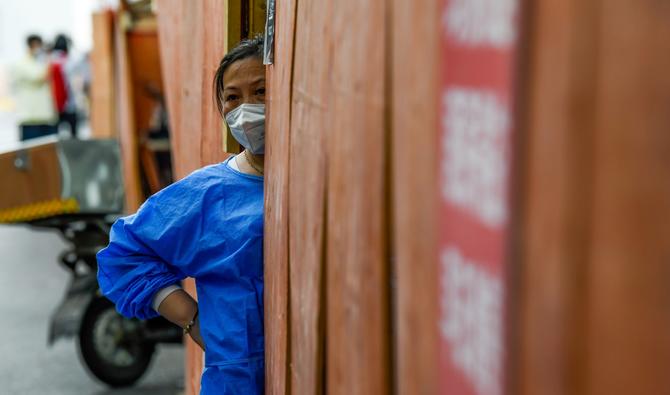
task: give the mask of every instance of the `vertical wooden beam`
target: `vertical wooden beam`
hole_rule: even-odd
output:
[[[228,13],[225,7],[225,2],[218,0],[205,0],[203,4],[203,14],[200,22],[206,44],[202,50],[202,59],[200,65],[200,89],[201,105],[200,109],[201,115],[201,127],[203,131],[201,142],[201,157],[202,165],[220,162],[229,156],[223,148],[226,135],[220,131],[226,130],[223,120],[217,109],[214,97],[213,84],[214,75],[223,57],[230,47],[225,32],[228,26],[226,22]]]
[[[289,236],[289,161],[293,66],[294,49],[296,0],[285,0],[276,3],[275,50],[274,64],[268,67],[266,84],[269,94],[267,98],[267,129],[265,191],[265,233],[264,238],[265,324],[266,366],[266,393],[270,395],[284,395],[289,393],[289,383],[287,379],[289,358],[288,330],[289,312],[288,300],[289,296],[289,252],[288,248]]]
[[[118,113],[119,136],[123,163],[124,186],[125,192],[125,212],[135,212],[144,200],[140,182],[139,158],[138,153],[138,139],[135,121],[135,107],[132,82],[132,71],[130,67],[130,63],[126,32],[129,23],[127,14],[119,13],[116,18],[115,29],[115,43],[117,82],[116,90],[118,94],[116,98]]]
[[[386,216],[388,204],[388,186],[386,182],[388,130],[386,111],[388,88],[385,74],[387,50],[385,43],[387,0],[342,0],[331,8],[331,28],[322,48],[333,53],[329,75],[332,82],[331,103],[328,109],[328,121],[323,124],[323,133],[328,135],[327,199],[328,203],[327,228],[327,373],[326,386],[328,394],[386,394],[391,392],[390,377],[391,356],[390,351],[388,220]]]
[[[126,33],[127,44],[128,48],[127,54],[132,77],[132,90],[134,106],[134,121],[139,138],[145,139],[149,131],[158,103],[156,99],[147,92],[154,89],[159,96],[164,94],[162,75],[161,69],[157,28],[153,26],[143,29],[136,27]],[[143,172],[147,170],[142,166]]]
[[[652,394],[670,394],[670,376],[666,373],[670,362],[670,121],[669,113],[670,101],[670,6],[667,2],[614,0],[598,3],[597,33],[600,39],[597,55],[598,69],[594,90],[596,126],[593,132],[593,179],[589,258],[587,277],[586,349],[589,353],[584,364],[588,377],[585,393],[597,395]]]
[[[177,177],[182,178],[203,165],[202,156],[202,148],[203,134],[208,132],[213,133],[202,129],[203,119],[202,104],[205,99],[202,94],[204,49],[210,42],[204,37],[203,20],[205,13],[205,2],[185,2],[181,5],[182,15],[182,20],[179,26],[183,39],[181,56],[186,58],[182,63],[182,73],[179,77],[182,81],[182,90],[176,94],[180,95],[181,107],[180,123],[171,142],[174,148],[177,144],[182,153],[181,158],[176,158],[175,165],[177,165]]]
[[[99,138],[112,138],[117,136],[116,123],[114,85],[115,76],[114,59],[114,14],[110,11],[93,13],[93,47],[90,58],[91,66],[91,84],[90,88],[91,96],[90,122],[92,136]]]
[[[516,364],[511,371],[511,393],[528,394],[584,394],[584,337],[587,296],[586,282],[593,173],[592,143],[595,114],[593,87],[596,82],[597,18],[594,1],[573,1],[561,3],[542,1],[527,9],[528,35],[525,89],[520,115],[522,128],[520,180],[520,233],[518,237],[519,263],[515,305],[518,309],[516,338],[513,342]]]
[[[395,283],[395,372],[394,376],[397,393],[402,395],[438,394],[438,355],[439,343],[437,319],[439,312],[437,249],[438,218],[435,214],[438,206],[438,164],[436,147],[438,126],[438,84],[439,12],[441,0],[430,0],[419,2],[394,0],[392,4],[390,34],[391,83],[392,87],[391,104],[393,211],[393,242],[395,253],[394,273]]]
[[[181,127],[182,109],[182,94],[184,82],[182,78],[183,72],[183,63],[187,60],[183,56],[185,43],[182,34],[183,29],[181,25],[182,17],[181,0],[159,0],[157,8],[158,32],[162,72],[164,77],[165,95],[165,100],[168,112],[171,137],[171,143],[172,165],[175,178],[181,178],[187,174],[190,167],[184,164],[190,155],[184,155],[184,147],[180,144],[183,134]]]
[[[526,105],[523,112],[525,135],[522,247],[519,330],[517,339],[520,349],[513,393],[528,394],[591,394],[670,393],[670,383],[664,367],[670,363],[670,297],[668,289],[670,241],[667,237],[670,224],[670,184],[662,180],[670,170],[670,122],[666,114],[670,101],[670,80],[666,71],[670,65],[669,25],[670,7],[658,2],[590,1],[563,2],[539,1],[530,10],[530,38]]]
[[[335,81],[330,78],[330,67],[334,54],[324,49],[324,45],[330,38],[330,3],[319,5],[311,1],[301,1],[297,3],[296,31],[291,124],[289,198],[289,227],[290,295],[291,317],[290,322],[291,394],[323,394],[325,346],[325,265],[326,185],[327,181],[326,170],[329,149],[328,134],[335,132],[327,127],[331,109],[331,95]]]

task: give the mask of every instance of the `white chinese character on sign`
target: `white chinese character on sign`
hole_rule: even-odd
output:
[[[485,224],[492,227],[498,227],[506,222],[507,214],[506,200],[507,150],[508,113],[493,93],[485,91],[461,88],[450,88],[443,94],[442,126],[443,130],[442,150],[442,192],[445,199],[474,213]]]
[[[512,44],[516,34],[515,27],[515,17],[517,10],[517,0],[451,0],[443,15],[443,24],[447,33],[462,43],[474,46],[483,45],[492,46],[496,48],[505,48]]]
[[[443,251],[441,259],[442,270],[441,331],[443,337],[448,340],[451,346],[451,359],[453,364],[461,370],[471,382],[479,395],[497,395],[501,393],[502,331],[502,285],[500,280],[484,272],[481,267],[463,257],[456,248],[450,247]]]

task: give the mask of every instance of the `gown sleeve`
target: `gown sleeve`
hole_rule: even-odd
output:
[[[178,283],[189,275],[188,265],[192,257],[192,251],[197,248],[198,238],[202,231],[201,211],[198,204],[198,191],[191,190],[182,183],[174,184],[148,199],[136,214],[117,220],[111,228],[109,245],[97,254],[98,266],[98,282],[103,295],[115,303],[117,309],[123,316],[149,319],[158,315],[152,304],[154,295],[163,288]]]

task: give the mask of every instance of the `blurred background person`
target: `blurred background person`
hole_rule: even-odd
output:
[[[90,52],[86,52],[76,60],[70,60],[71,66],[68,67],[68,76],[74,103],[74,107],[76,112],[78,125],[87,120],[89,115],[90,107],[91,75]]]
[[[78,116],[76,106],[75,96],[72,87],[72,80],[71,73],[73,65],[69,57],[69,51],[71,44],[71,40],[65,34],[58,34],[55,39],[50,57],[50,65],[51,89],[55,106],[58,113],[58,121],[57,126],[59,130],[63,124],[68,126],[72,138],[77,138],[77,132]]]
[[[20,137],[22,141],[54,134],[58,131],[56,126],[57,116],[51,90],[49,68],[43,48],[43,41],[40,36],[32,34],[27,37],[28,52],[24,58],[16,64],[13,70],[13,86],[16,98],[17,108],[17,115],[20,131]]]

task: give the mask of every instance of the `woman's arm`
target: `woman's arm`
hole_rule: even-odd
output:
[[[178,289],[167,296],[161,303],[158,308],[159,314],[180,327],[185,328],[192,320],[198,310],[197,302],[186,292],[182,289]],[[190,330],[189,334],[194,341],[205,351],[205,346],[200,333],[199,319],[196,319],[195,323]]]
[[[111,228],[109,245],[97,254],[98,262],[98,280],[102,294],[115,303],[118,311],[125,316],[147,319],[160,315],[183,328],[191,322],[197,310],[197,302],[180,288],[162,299],[161,290],[172,287],[188,276],[197,277],[192,265],[199,250],[199,242],[208,232],[201,205],[208,186],[199,174],[194,174],[164,189],[147,200],[140,208],[136,214],[117,220]],[[200,346],[204,348],[197,321],[190,334]],[[158,306],[153,303],[157,296],[161,296]]]

